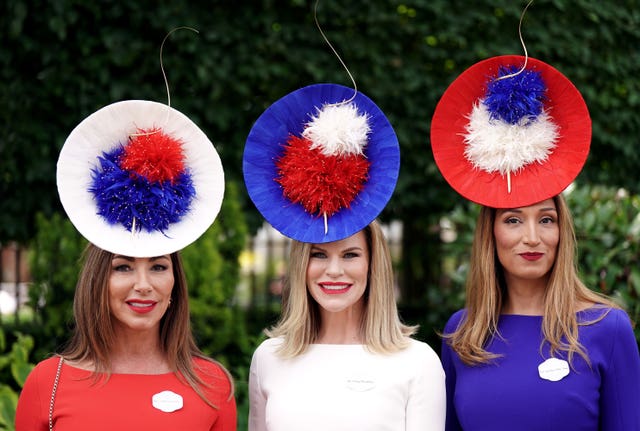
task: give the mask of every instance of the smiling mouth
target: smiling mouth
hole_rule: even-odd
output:
[[[323,283],[318,283],[321,289],[324,293],[331,294],[341,294],[347,292],[351,288],[352,284],[348,283],[336,282],[325,282]]]
[[[154,309],[157,302],[151,301],[127,301],[126,303],[129,307],[129,308],[138,313],[148,313]]]

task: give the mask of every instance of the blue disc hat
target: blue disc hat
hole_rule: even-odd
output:
[[[398,141],[395,132],[383,112],[365,95],[350,88],[334,84],[315,84],[297,90],[276,101],[257,119],[246,140],[243,158],[243,174],[249,196],[264,218],[277,230],[287,237],[303,242],[322,243],[340,240],[353,235],[373,221],[385,207],[394,191],[399,172],[400,158]]]
[[[171,253],[186,247],[202,235],[214,221],[220,209],[224,192],[224,173],[220,159],[213,145],[202,131],[188,117],[167,105],[143,100],[127,100],[108,105],[93,113],[76,126],[66,140],[60,153],[57,165],[57,187],[62,204],[73,225],[86,239],[100,248],[116,254],[133,257],[152,257]]]

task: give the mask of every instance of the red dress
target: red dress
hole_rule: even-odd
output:
[[[174,373],[152,375],[130,374],[112,374],[106,384],[103,379],[95,383],[91,372],[63,364],[60,375],[53,413],[53,425],[55,431],[150,430],[199,430],[236,431],[236,410],[235,399],[230,395],[231,383],[219,365],[202,359],[195,359],[194,364],[198,374],[209,387],[202,391],[218,409],[211,408],[190,386],[181,382]],[[39,363],[29,375],[20,396],[16,413],[16,431],[48,430],[49,411],[52,389],[59,361],[59,357],[52,357]],[[153,397],[165,391],[164,398],[156,396],[155,407]],[[167,412],[160,409],[172,410],[181,405],[177,410]]]

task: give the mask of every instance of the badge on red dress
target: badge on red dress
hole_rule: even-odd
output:
[[[152,403],[153,407],[164,412],[170,413],[180,409],[183,407],[183,397],[171,391],[166,390],[156,394],[152,396]]]

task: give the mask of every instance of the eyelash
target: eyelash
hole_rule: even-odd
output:
[[[127,264],[120,264],[113,267],[113,271],[120,272],[125,272],[131,270],[131,266]],[[152,271],[160,272],[168,270],[168,266],[167,265],[159,264],[155,264],[151,267]]]
[[[361,256],[360,255],[360,254],[356,252],[347,252],[341,257],[349,259],[354,258]],[[325,258],[327,257],[325,253],[321,252],[313,252],[310,254],[310,258]]]
[[[121,264],[113,267],[113,271],[119,272],[123,272],[129,270],[130,270],[130,266],[125,264]]]
[[[554,217],[549,216],[545,216],[540,219],[540,222],[544,224],[553,223],[556,221]],[[506,224],[514,224],[517,222],[521,222],[519,221],[521,220],[516,217],[508,217],[505,221]]]

